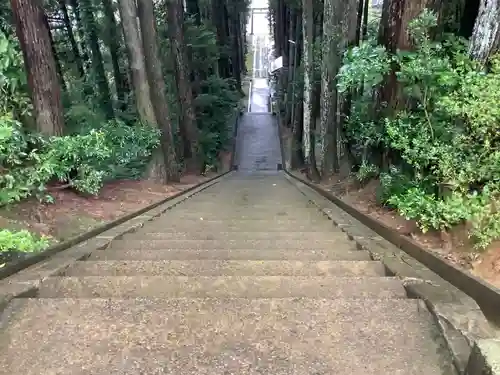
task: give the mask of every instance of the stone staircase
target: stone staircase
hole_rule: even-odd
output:
[[[96,375],[140,374],[211,375],[420,375],[455,374],[449,355],[431,315],[422,301],[408,298],[401,282],[396,278],[388,276],[382,263],[372,260],[369,252],[360,250],[279,172],[263,174],[238,172],[184,201],[138,230],[112,242],[109,248],[95,252],[88,259],[77,262],[58,277],[51,277],[42,282],[37,298],[15,299],[3,313],[0,343],[0,374],[19,375],[91,374]]]

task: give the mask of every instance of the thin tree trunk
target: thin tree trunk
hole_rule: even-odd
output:
[[[320,129],[322,153],[321,175],[324,178],[339,171],[338,144],[337,136],[338,132],[338,121],[337,112],[338,98],[336,84],[336,77],[341,65],[341,58],[340,49],[342,38],[342,28],[341,24],[343,3],[335,0],[324,0],[323,50],[321,88],[321,112]]]
[[[155,156],[149,170],[149,176],[166,183],[180,181],[180,177],[172,131],[170,120],[168,104],[165,95],[165,86],[159,54],[156,25],[152,0],[138,0],[138,8],[145,60],[147,74],[150,85],[150,92],[156,119],[161,133],[160,141],[161,145],[160,149],[161,155],[153,155]]]
[[[314,146],[311,141],[312,130],[314,129],[314,119],[312,115],[313,95],[314,84],[313,83],[313,60],[314,34],[313,0],[302,0],[303,32],[303,37],[304,53],[303,57],[304,65],[304,73],[303,124],[303,136],[304,156],[307,168],[308,177],[314,181],[319,181],[319,174],[316,165],[316,161],[312,159],[311,148]]]
[[[298,13],[296,10],[291,10],[291,13],[289,23],[289,34],[291,38],[294,38],[289,49],[288,64],[288,69],[287,86],[285,95],[286,99],[286,103],[284,120],[284,124],[287,128],[292,126],[292,109],[294,104],[292,96],[293,94],[293,89],[292,89],[294,74],[294,70],[296,66],[296,62],[294,60],[295,49],[297,48],[298,38],[296,37],[296,33]]]
[[[74,62],[77,68],[78,75],[82,78],[84,78],[84,70],[82,58],[74,35],[72,26],[68,11],[66,4],[66,0],[59,0],[59,4],[61,11],[63,15],[64,23],[67,35],[70,43],[73,56]]]
[[[232,75],[236,82],[236,88],[241,94],[242,90],[241,71],[239,53],[240,48],[238,40],[239,40],[238,34],[240,33],[239,26],[240,21],[239,18],[239,14],[235,8],[232,13],[233,13],[230,18],[231,25],[232,53]]]
[[[128,53],[129,63],[137,110],[140,118],[141,122],[154,126],[158,125],[155,115],[150,95],[150,89],[145,66],[143,50],[138,28],[137,15],[137,10],[135,0],[119,0],[120,15],[122,22],[125,41]]]
[[[292,126],[292,137],[290,169],[295,169],[302,168],[305,163],[303,149],[303,114],[304,104],[302,100],[300,100],[295,103],[295,110],[294,108],[295,115],[294,120]]]
[[[190,17],[194,17],[195,22],[196,26],[201,24],[201,16],[199,4],[198,0],[186,0],[186,12]]]
[[[11,0],[11,6],[16,24],[17,35],[21,45],[28,77],[28,83],[34,110],[35,120],[38,132],[48,135],[62,135],[64,127],[64,121],[61,94],[50,38],[50,32],[46,24],[44,12],[38,0],[25,1],[21,0]]]
[[[80,10],[80,5],[77,0],[69,0],[70,4],[72,8],[75,20],[77,30],[77,34],[79,39],[82,53],[82,61],[84,65],[84,69],[88,70],[90,63],[91,65],[88,49],[86,42],[87,38],[86,37]]]
[[[490,57],[498,50],[500,39],[500,0],[481,0],[478,15],[476,19],[470,44],[469,51],[470,55],[475,59],[485,64]]]
[[[184,158],[187,170],[190,171],[201,173],[204,167],[198,142],[198,131],[194,111],[192,94],[189,77],[189,70],[186,65],[186,55],[184,49],[183,16],[183,6],[180,0],[166,0],[167,12],[167,18],[169,36],[174,63],[175,75],[178,91],[178,97],[181,111],[180,132],[183,142]]]
[[[97,25],[94,15],[95,10],[91,0],[80,0],[86,28],[86,34],[91,51],[92,57],[92,65],[95,75],[95,79],[98,87],[99,101],[101,108],[107,119],[112,119],[114,116],[113,106],[108,82],[106,76],[103,59],[99,44]]]
[[[368,15],[370,2],[369,0],[365,0],[363,12],[363,17],[362,36],[362,40],[366,40],[367,39],[368,25]]]
[[[128,87],[126,75],[121,72],[119,61],[120,54],[119,51],[119,34],[114,13],[114,9],[111,0],[102,0],[107,27],[107,32],[109,36],[108,43],[112,64],[117,98],[120,103],[123,110],[126,109],[125,97],[128,91]]]
[[[67,92],[67,87],[62,68],[57,52],[52,34],[48,20],[47,16],[44,13],[44,22],[46,27],[49,32],[50,43],[53,57],[54,57],[54,60],[59,81],[63,92]]]
[[[222,53],[219,58],[218,65],[219,75],[223,78],[230,78],[230,64],[229,59],[226,52],[227,48],[227,35],[224,17],[225,1],[223,0],[211,0],[212,10],[212,22],[216,30],[216,36],[217,44]]]

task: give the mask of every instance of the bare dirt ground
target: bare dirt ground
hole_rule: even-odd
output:
[[[111,221],[171,196],[209,179],[217,175],[217,173],[208,173],[202,176],[186,175],[182,177],[180,183],[165,185],[158,184],[150,181],[132,180],[123,180],[107,183],[97,196],[82,196],[69,189],[50,191],[55,203],[48,204],[40,202],[34,199],[26,200],[18,204],[5,208],[0,209],[0,228],[15,230],[26,229],[34,233],[49,236],[55,242],[66,240],[89,230],[106,222]],[[229,167],[230,153],[224,153],[221,158],[224,172]]]
[[[360,211],[374,218],[397,231],[402,235],[409,237],[423,247],[436,253],[445,259],[465,269],[500,289],[500,241],[493,242],[487,249],[480,251],[475,250],[467,235],[466,225],[458,226],[445,235],[437,232],[430,232],[423,234],[419,229],[414,221],[408,220],[401,216],[394,210],[380,205],[377,201],[376,196],[378,181],[372,181],[361,188],[346,171],[342,170],[340,174],[320,183],[320,187],[330,192],[355,207]],[[282,127],[283,144],[288,145],[289,133],[288,129]]]

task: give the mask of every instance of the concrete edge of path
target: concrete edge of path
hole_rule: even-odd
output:
[[[35,259],[27,258],[32,262],[23,265],[6,277],[0,280],[0,315],[12,299],[17,298],[35,297],[41,284],[46,278],[59,275],[76,261],[88,258],[93,252],[106,249],[113,240],[121,238],[125,234],[133,232],[142,227],[150,221],[189,198],[227,178],[233,171],[228,171],[177,194],[155,203],[131,214],[122,217],[88,232],[84,233],[76,238],[49,249],[41,254],[41,256]]]
[[[488,362],[483,366],[495,366],[488,363],[492,355],[484,355],[480,342],[483,346],[492,339],[499,337],[499,332],[486,318],[478,304],[474,299],[433,271],[410,253],[403,250],[377,233],[338,205],[335,200],[319,191],[309,182],[290,172],[286,172],[285,177],[298,189],[325,215],[338,227],[347,234],[350,239],[356,242],[357,247],[370,252],[374,260],[380,260],[386,268],[388,273],[401,279],[409,297],[422,299],[433,316],[438,327],[445,341],[458,373],[463,374],[469,362],[474,363],[467,375],[500,375],[500,372],[481,372],[479,363]],[[435,262],[445,262],[436,256]]]
[[[491,339],[489,340],[478,340],[474,346],[466,369],[464,375],[500,375],[500,340],[495,340]]]

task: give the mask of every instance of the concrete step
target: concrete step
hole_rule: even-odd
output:
[[[5,316],[5,326],[0,335],[0,367],[5,375],[52,375],[57,374],[128,375],[151,374],[186,375],[268,375],[382,375],[438,375],[451,374],[450,361],[438,337],[437,330],[429,313],[421,301],[402,299],[377,300],[355,299],[163,299],[15,299]]]
[[[132,233],[128,234],[123,237],[124,240],[136,238],[143,238],[159,240],[183,240],[187,239],[194,240],[226,240],[236,238],[243,240],[263,240],[272,238],[274,240],[302,240],[306,238],[312,238],[316,240],[327,240],[350,241],[343,231],[332,229],[332,231],[314,232],[245,232],[241,231],[237,232],[215,232],[207,231],[201,232],[197,231],[187,232],[188,231],[180,232],[153,232],[145,228]]]
[[[251,227],[260,228],[262,232],[267,228],[276,228],[282,231],[291,231],[295,230],[302,231],[309,231],[302,228],[330,228],[333,224],[330,220],[321,218],[317,219],[283,219],[283,217],[267,219],[236,219],[232,220],[226,219],[217,219],[209,217],[207,218],[200,216],[196,218],[190,218],[176,217],[172,214],[167,216],[158,218],[147,223],[148,227],[155,227],[162,228],[166,226],[183,227],[189,227],[193,230],[198,230],[198,227],[217,227],[221,229],[224,227],[241,227],[239,228]],[[232,231],[230,229],[220,231]]]
[[[174,219],[179,218],[183,220],[198,220],[202,218],[205,220],[225,220],[229,221],[258,220],[266,221],[283,220],[291,219],[295,221],[308,222],[316,222],[322,220],[329,220],[325,217],[322,217],[320,213],[312,212],[314,213],[301,213],[297,214],[285,213],[279,211],[267,212],[255,212],[251,213],[247,211],[237,212],[224,212],[213,210],[212,211],[206,210],[194,210],[190,212],[176,211],[171,211],[165,219],[171,220]]]
[[[312,234],[339,231],[339,229],[330,222],[326,222],[321,225],[315,226],[310,225],[288,226],[265,225],[257,222],[253,225],[217,224],[208,221],[184,222],[182,223],[174,221],[159,221],[148,222],[141,228],[137,230],[152,233],[166,233],[189,232],[236,233],[248,232],[249,233],[263,232],[268,233],[272,237],[278,233],[287,232],[304,232]],[[196,224],[196,230],[193,230],[193,224]]]
[[[319,298],[406,298],[406,292],[399,279],[387,277],[345,277],[281,276],[105,276],[86,276],[84,277],[52,277],[43,281],[40,287],[38,297],[43,298],[130,298],[143,297],[176,298],[180,297],[195,298],[205,297],[226,298],[236,297],[241,298],[277,298],[296,297]]]
[[[277,249],[330,249],[336,251],[347,251],[356,249],[354,242],[338,240],[327,240],[305,239],[298,240],[288,239],[267,240],[263,239],[237,239],[197,240],[188,240],[190,239],[175,240],[145,239],[141,240],[136,237],[131,237],[132,239],[116,240],[111,243],[111,249],[175,249]]]
[[[248,232],[290,232],[295,231],[299,232],[328,231],[335,227],[331,221],[324,221],[320,223],[309,223],[305,222],[299,223],[275,223],[267,221],[227,221],[221,220],[217,221],[209,220],[172,220],[156,220],[145,224],[144,228],[153,232],[184,232],[194,231],[231,232],[239,232],[243,231]]]
[[[326,250],[275,249],[277,250],[234,249],[198,250],[181,249],[169,250],[114,250],[109,249],[93,252],[90,258],[92,260],[263,260],[334,260],[372,260],[368,251],[348,251],[338,252]]]
[[[127,276],[142,275],[165,276],[251,276],[268,275],[299,276],[385,276],[386,272],[382,263],[377,261],[304,261],[270,260],[266,261],[246,260],[234,261],[220,260],[195,260],[183,261],[177,260],[165,261],[133,261],[127,260],[125,261],[80,261],[65,271],[64,276]]]

